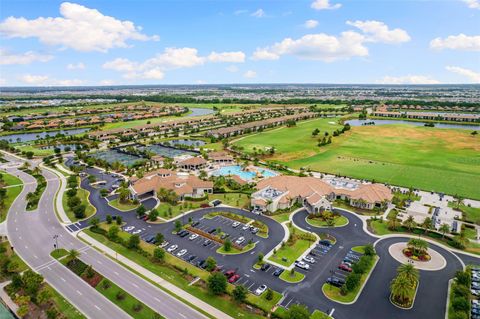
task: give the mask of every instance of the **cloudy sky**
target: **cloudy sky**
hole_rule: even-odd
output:
[[[233,1],[176,0],[160,1],[125,0],[79,1],[74,2],[46,1],[2,0],[0,12],[0,86],[72,85],[263,83],[382,83],[393,84],[480,83],[480,0],[419,1],[363,0],[307,0]]]

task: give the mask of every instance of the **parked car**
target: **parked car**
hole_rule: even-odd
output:
[[[235,228],[239,226],[240,224],[240,222],[236,221],[232,224],[233,229],[234,228]]]
[[[178,247],[179,246],[175,244],[173,245],[172,245],[166,250],[171,253],[171,252],[175,251]]]
[[[261,270],[263,271],[267,271],[271,266],[270,264],[266,263],[265,263],[261,266]]]
[[[259,229],[255,227],[251,230],[252,235],[253,234],[254,234],[258,233]]]
[[[338,268],[345,271],[350,272],[352,272],[352,269],[348,266],[345,264],[340,264]]]
[[[178,236],[181,236],[188,231],[185,230],[181,230],[178,232],[177,233]]]
[[[196,266],[200,268],[204,268],[202,266],[204,265],[205,261],[205,259],[201,259],[196,262]]]
[[[185,260],[188,262],[189,262],[193,261],[196,257],[196,255],[192,255],[190,256]]]
[[[249,229],[249,225],[244,225],[242,228],[242,230],[248,230]]]
[[[472,295],[479,296],[480,296],[480,290],[476,289],[472,289],[470,290]]]
[[[216,230],[216,228],[212,228],[214,229],[210,229],[208,232],[209,234],[213,234]]]
[[[331,242],[328,240],[321,240],[320,239],[319,244],[329,247],[332,246]]]
[[[258,296],[259,296],[264,293],[267,289],[267,286],[266,285],[262,285],[260,286],[255,290],[255,294]]]
[[[207,239],[203,242],[203,246],[208,246],[211,242],[211,240],[210,239]]]
[[[224,273],[227,278],[229,278],[234,275],[235,275],[236,271],[232,269],[229,270]]]
[[[192,234],[189,238],[190,241],[195,239],[200,235],[196,234]]]
[[[277,268],[273,273],[273,275],[278,277],[279,276],[283,273],[284,269],[280,268]]]
[[[138,229],[134,231],[131,233],[134,235],[141,233],[143,231],[140,229]]]
[[[145,241],[148,243],[150,243],[154,244],[155,242],[155,236],[151,236],[153,235],[149,236],[148,236]]]
[[[221,235],[221,239],[225,239],[231,235],[227,233],[225,233]]]
[[[191,224],[192,227],[195,227],[199,225],[201,223],[198,221],[193,221]]]
[[[341,287],[344,283],[345,285],[345,281],[337,277],[329,277],[326,282],[336,287]]]
[[[234,242],[239,245],[243,243],[245,240],[245,238],[244,237],[240,237]]]
[[[313,264],[317,261],[312,257],[310,256],[307,256],[303,257],[303,260],[312,264]]]
[[[237,281],[240,277],[240,275],[236,274],[235,274],[229,278],[228,281],[229,283],[233,283]]]
[[[179,257],[180,257],[186,254],[187,253],[187,249],[183,249],[181,250],[176,254],[178,258]]]
[[[164,241],[158,246],[161,248],[166,248],[164,247],[168,246],[169,242],[168,241]]]
[[[295,263],[295,267],[296,266],[303,269],[308,270],[309,270],[309,268],[310,266],[303,261],[296,261]]]
[[[189,233],[191,232],[185,231],[184,233],[179,236],[183,238],[185,237],[191,234]]]
[[[211,205],[209,206],[215,207],[221,204],[222,202],[220,200],[216,199],[214,200],[209,203]]]

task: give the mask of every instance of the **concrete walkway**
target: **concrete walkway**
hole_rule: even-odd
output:
[[[58,170],[62,171],[67,174],[69,175],[73,175],[74,173],[63,166],[59,164],[56,164],[55,166]]]
[[[19,307],[18,306],[8,295],[4,290],[4,287],[8,285],[11,281],[8,281],[0,283],[0,297],[10,310],[11,310],[16,314],[18,310]]]
[[[132,269],[136,272],[152,281],[179,297],[187,301],[216,318],[225,319],[233,319],[233,318],[198,298],[181,289],[141,266],[120,254],[89,236],[83,232],[78,233],[78,237],[82,239],[88,243],[114,259]]]

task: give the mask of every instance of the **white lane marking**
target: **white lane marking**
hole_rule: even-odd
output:
[[[329,315],[331,318],[335,310],[335,308],[332,308],[331,313],[330,311]]]
[[[82,293],[78,290],[75,291],[80,295],[82,295]]]
[[[102,264],[102,262],[98,260],[96,261],[100,264]]]
[[[133,286],[137,288],[139,288],[139,286],[137,284],[133,283],[132,284]]]
[[[118,276],[120,274],[118,272],[114,271],[114,274]]]
[[[99,310],[101,310],[101,308],[99,306],[95,305],[94,306],[95,308]]]
[[[33,255],[35,259],[37,259],[39,258],[35,255]]]
[[[161,300],[156,297],[154,297],[155,300],[159,302],[161,302]]]
[[[184,314],[180,313],[179,314],[180,316],[184,318],[187,318]]]

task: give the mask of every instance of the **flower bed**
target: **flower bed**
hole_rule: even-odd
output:
[[[418,254],[414,254],[413,249],[411,248],[404,248],[402,251],[403,254],[408,258],[415,261],[427,262],[431,260],[431,256],[425,251],[426,252],[421,252]]]

